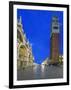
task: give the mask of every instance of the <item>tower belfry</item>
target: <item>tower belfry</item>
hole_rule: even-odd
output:
[[[59,62],[59,36],[60,32],[59,23],[58,17],[54,16],[53,18],[52,16],[52,22],[51,35],[51,55],[50,56],[52,65],[53,64],[55,64]]]

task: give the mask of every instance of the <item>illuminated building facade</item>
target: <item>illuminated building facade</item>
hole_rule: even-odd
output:
[[[28,40],[27,39],[23,29],[21,17],[20,18],[17,22],[17,66],[18,70],[20,68],[25,68],[25,67],[33,65],[34,58],[33,57],[32,53],[32,49],[31,45],[30,45]]]

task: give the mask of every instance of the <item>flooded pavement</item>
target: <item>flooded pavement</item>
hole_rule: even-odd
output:
[[[52,79],[63,78],[63,65],[35,65],[35,66],[24,68],[26,69],[21,69],[17,70],[17,80],[27,80],[40,79]]]

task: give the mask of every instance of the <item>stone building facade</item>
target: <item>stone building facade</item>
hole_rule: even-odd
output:
[[[32,48],[30,44],[29,43],[29,42],[26,37],[26,34],[25,34],[23,29],[21,17],[20,18],[17,22],[17,68],[19,69],[20,68],[24,68],[30,66],[34,65],[33,64],[34,58],[32,52]]]

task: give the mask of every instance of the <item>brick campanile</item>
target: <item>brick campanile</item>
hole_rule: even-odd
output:
[[[59,30],[60,32],[59,27],[59,22],[58,17],[54,16],[53,18],[52,16],[52,25],[51,29],[52,27],[51,32],[51,50],[50,53],[51,51],[50,57],[52,65],[53,64],[57,64],[59,61],[59,32],[60,34]]]

